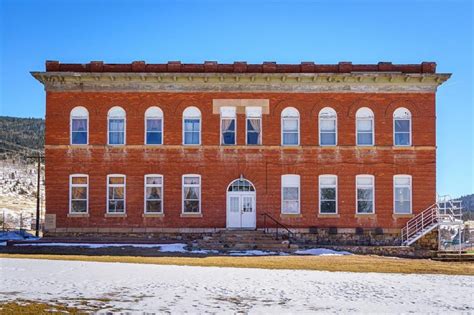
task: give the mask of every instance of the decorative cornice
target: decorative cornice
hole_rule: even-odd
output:
[[[452,74],[430,73],[407,73],[373,72],[329,73],[181,73],[119,72],[75,72],[49,71],[47,72],[30,72],[34,77],[42,83],[47,91],[58,91],[111,92],[119,91],[128,92],[270,92],[309,93],[332,92],[370,93],[396,93],[435,92],[438,86],[447,80]]]

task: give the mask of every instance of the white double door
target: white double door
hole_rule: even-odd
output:
[[[255,192],[227,192],[227,228],[239,228],[252,229],[256,227],[256,197]]]

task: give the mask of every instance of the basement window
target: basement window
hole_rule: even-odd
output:
[[[83,213],[88,213],[88,175],[80,174],[70,175],[70,208],[69,212],[72,214]]]
[[[412,214],[412,177],[409,175],[394,175],[394,214]]]
[[[319,178],[319,212],[322,214],[337,214],[337,175],[320,175]]]
[[[125,181],[126,180],[125,175],[107,175],[107,213],[125,213],[125,197],[126,195],[125,188],[126,190]]]

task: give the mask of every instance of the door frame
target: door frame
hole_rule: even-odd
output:
[[[243,178],[237,178],[239,179],[232,180],[227,187],[226,192],[226,229],[235,229],[252,230],[256,229],[257,223],[257,211],[256,207],[257,203],[257,198],[256,200],[257,192],[255,186],[250,180]],[[240,200],[239,201],[239,208],[243,207],[242,206],[242,196],[249,196],[253,197],[254,209],[254,221],[255,223],[253,227],[229,227],[230,196],[239,196]],[[253,187],[255,191],[241,191],[229,192],[229,187],[237,180],[245,180],[249,182]],[[242,216],[242,213],[239,214]]]

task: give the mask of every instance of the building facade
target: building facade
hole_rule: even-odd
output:
[[[396,65],[389,63],[358,65],[345,62],[333,65],[306,63],[291,65],[206,62],[202,64],[182,64],[178,61],[155,65],[137,61],[130,64],[106,64],[99,62],[84,64],[67,64],[51,61],[46,63],[46,71],[31,73],[46,86],[46,209],[45,228],[49,235],[68,233],[113,233],[203,232],[229,228],[257,229],[263,227],[265,212],[286,226],[302,232],[317,228],[336,228],[342,231],[379,228],[387,233],[399,231],[406,221],[436,201],[436,172],[435,99],[437,87],[449,78],[449,74],[436,73],[436,63],[426,62],[414,65]]]

